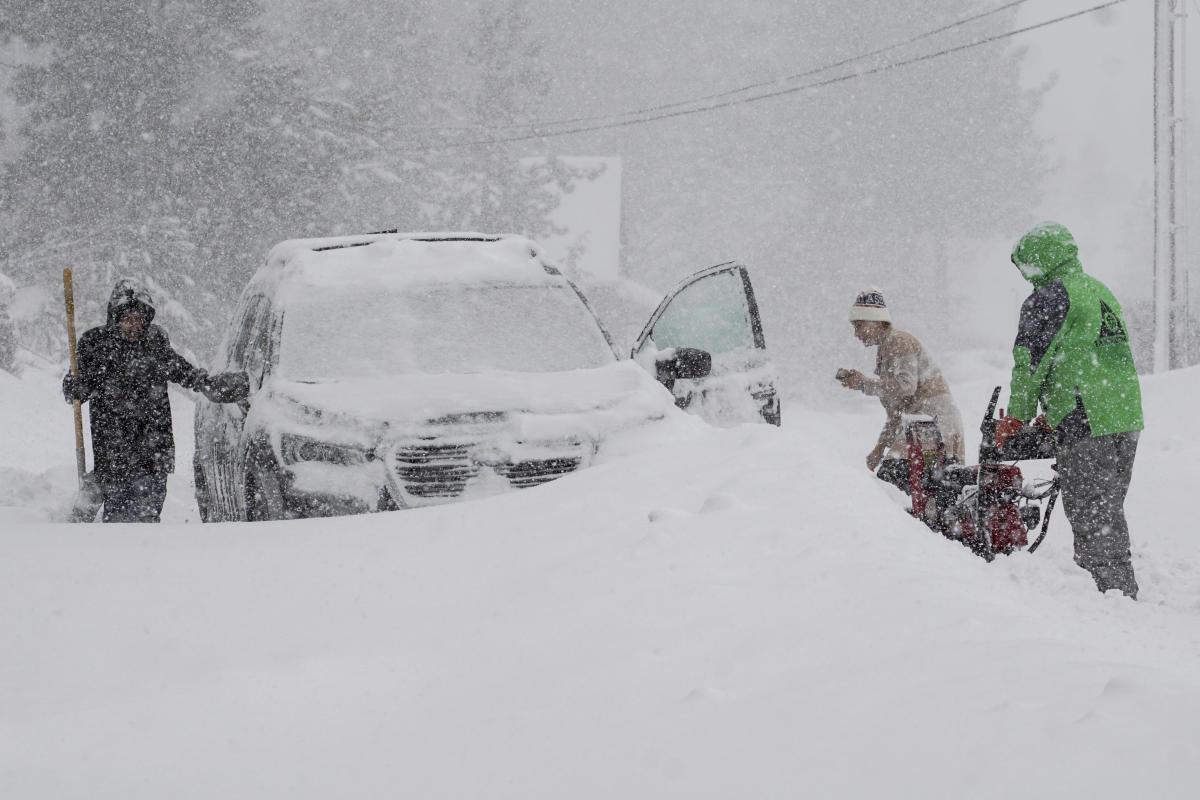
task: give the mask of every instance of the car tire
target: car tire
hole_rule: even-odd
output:
[[[215,521],[211,514],[211,501],[204,472],[199,460],[195,459],[193,463],[194,493],[201,521],[206,523]]]
[[[281,480],[277,469],[271,464],[260,458],[250,458],[248,462],[246,489],[246,521],[261,521],[287,519],[293,517],[288,508],[283,497]]]

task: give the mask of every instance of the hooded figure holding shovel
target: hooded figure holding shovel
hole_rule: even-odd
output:
[[[246,373],[227,373],[211,376],[174,351],[163,328],[151,324],[156,312],[149,293],[133,279],[124,278],[117,282],[109,299],[106,324],[83,333],[78,346],[78,373],[70,372],[63,378],[63,391],[66,402],[89,402],[94,469],[84,484],[84,496],[90,497],[92,504],[76,502],[75,518],[91,522],[102,501],[104,522],[158,522],[166,494],[166,477],[174,469],[175,453],[167,385],[170,381],[203,394],[215,402],[236,402],[247,398],[249,391]]]

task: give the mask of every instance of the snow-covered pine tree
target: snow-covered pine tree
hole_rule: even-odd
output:
[[[444,226],[470,230],[520,233],[536,239],[556,231],[549,216],[559,203],[560,194],[586,173],[554,157],[562,147],[559,140],[508,142],[502,140],[532,130],[521,126],[545,118],[544,101],[549,88],[551,67],[542,57],[543,44],[533,24],[526,0],[494,0],[478,4],[471,33],[460,45],[465,57],[449,79],[458,89],[451,110],[465,127],[447,140],[452,146],[438,154],[435,162],[445,199],[435,213]]]
[[[231,304],[270,241],[301,232],[316,214],[310,188],[334,174],[331,144],[312,133],[313,110],[295,73],[264,61],[256,23],[260,8],[255,0],[211,0],[205,3],[145,2],[138,0],[2,0],[0,37],[21,39],[38,55],[16,71],[13,88],[24,112],[23,149],[5,168],[7,203],[11,216],[3,234],[9,269],[20,284],[56,285],[63,267],[74,268],[81,318],[97,318],[116,274],[131,273],[150,277],[164,294],[180,301],[172,335],[204,353],[212,346]]]

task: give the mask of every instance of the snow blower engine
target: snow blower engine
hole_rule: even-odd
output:
[[[911,513],[935,531],[961,543],[990,562],[997,553],[1006,554],[1028,546],[1028,532],[1042,522],[1042,531],[1028,551],[1033,552],[1044,538],[1058,491],[1058,478],[1024,485],[1021,470],[1013,461],[1054,458],[1054,435],[1048,428],[1028,425],[998,448],[995,443],[996,420],[994,415],[1001,388],[996,386],[981,425],[982,437],[978,465],[974,467],[947,461],[944,442],[936,421],[927,417],[906,418],[907,463],[896,460],[892,476],[879,475],[910,494],[912,501]],[[1044,516],[1041,502],[1047,500]]]

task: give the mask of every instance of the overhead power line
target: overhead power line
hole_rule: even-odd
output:
[[[997,8],[965,18],[896,43],[807,70],[803,72],[762,81],[715,93],[659,105],[607,114],[492,126],[486,126],[488,130],[498,131],[529,128],[533,126],[546,126],[576,124],[600,121],[611,121],[617,118],[649,114],[692,105],[699,102],[709,101],[732,96],[749,91],[811,76],[852,63],[881,55],[1024,4],[1030,0],[1014,0]],[[412,125],[404,128],[432,131],[478,131],[485,126],[473,125],[454,125],[436,126]]]
[[[448,143],[418,148],[406,148],[407,152],[465,148],[552,138],[637,125],[678,117],[687,116],[752,103],[844,82],[931,60],[996,42],[1100,11],[1124,3],[1128,0],[1110,0],[1104,3],[1021,28],[929,53],[802,84],[711,102],[713,98],[741,93],[750,88],[763,88],[789,79],[781,79],[726,92],[719,95],[683,101],[639,112],[627,112],[598,118],[594,121],[557,130],[543,130],[565,123],[552,121],[528,123],[514,127],[531,129],[527,133]],[[807,77],[879,53],[872,53],[821,67],[792,77]],[[972,20],[1019,4],[1028,0],[1018,0]],[[944,27],[937,32],[964,24],[968,19]],[[883,49],[880,53],[911,43],[906,42]],[[910,41],[927,38],[936,32],[931,31]],[[698,102],[706,104],[693,107]]]
[[[632,116],[665,111],[701,102],[730,97],[750,91],[809,77],[859,61],[881,55],[919,42],[937,35],[1022,5],[1030,0],[1014,0],[996,8],[968,17],[893,44],[794,74],[743,86],[717,93],[651,107],[612,114],[541,122],[533,124],[548,125],[561,125],[608,120],[618,116]],[[526,125],[508,125],[501,128],[530,127]]]

